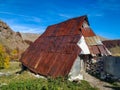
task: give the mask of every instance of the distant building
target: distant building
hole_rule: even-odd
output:
[[[110,53],[107,49],[103,44],[99,38],[92,30],[89,25],[88,19],[87,16],[80,16],[82,17],[73,18],[55,25],[48,26],[48,27],[46,30],[34,43],[30,45],[28,49],[25,51],[20,60],[25,67],[26,67],[33,72],[47,77],[48,76],[53,77],[66,76],[70,75],[70,77],[72,80],[77,78],[81,79],[82,77],[82,71],[86,70],[90,70],[86,68],[90,68],[88,67],[89,61],[94,61],[92,62],[99,60],[99,57],[110,55]],[[88,65],[87,63],[88,61]]]

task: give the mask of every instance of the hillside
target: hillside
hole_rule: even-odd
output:
[[[30,44],[37,38],[38,38],[39,34],[35,34],[27,33],[14,32],[5,22],[1,21],[0,22],[0,44],[4,46],[5,47],[8,54],[11,54],[12,52],[16,52],[16,50],[20,57],[21,56],[21,52],[22,54],[29,45]]]
[[[104,41],[103,42],[103,43],[111,52],[113,56],[120,56],[120,40],[106,40]]]
[[[2,21],[0,21],[0,43],[4,46],[10,51],[15,49],[19,49],[20,52],[23,52],[28,46],[28,44],[24,42],[24,40],[22,38],[21,34],[18,32],[14,32],[7,24]]]
[[[29,33],[21,33],[23,40],[28,40],[34,42],[40,35],[41,34]]]
[[[101,41],[109,40],[109,39],[102,36],[97,35],[99,36],[97,37],[99,37]]]
[[[21,33],[22,38],[26,43],[30,45],[32,43],[40,36],[40,34],[30,33]]]
[[[13,57],[16,57],[17,56],[18,59],[21,55],[29,45],[37,39],[40,35],[41,34],[26,33],[15,32],[4,22],[0,20],[0,44],[4,46],[6,49],[7,53],[11,56],[12,53],[17,54],[17,55],[13,55]]]

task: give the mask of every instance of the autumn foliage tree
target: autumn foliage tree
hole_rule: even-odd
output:
[[[19,48],[15,48],[17,49],[12,50],[10,54],[11,61],[12,60],[18,60],[19,58]]]
[[[9,55],[7,54],[5,49],[4,46],[0,44],[0,69],[7,68],[9,67],[9,63],[10,59]]]

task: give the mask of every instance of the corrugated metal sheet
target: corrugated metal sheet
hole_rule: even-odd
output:
[[[95,33],[90,29],[92,28],[81,28],[82,35],[85,37],[89,37],[96,36]]]
[[[101,54],[98,47],[96,46],[98,45],[92,45],[94,46],[89,46],[89,49],[91,54],[96,54],[94,55],[98,54]]]
[[[109,55],[109,51],[108,53],[104,45],[92,45],[88,47],[90,48],[89,49],[91,54],[96,54],[94,55],[98,54],[105,55]]]
[[[102,43],[99,37],[97,36],[94,36],[90,37],[85,37],[86,43],[89,45],[102,45]]]
[[[39,40],[39,39],[33,44],[32,44],[24,54],[21,59],[21,60],[25,66],[26,66],[32,70],[33,71],[34,69],[34,72],[44,75],[49,76],[64,76],[68,74],[74,61],[79,53],[80,53],[81,50],[80,49],[76,44],[79,40],[80,39],[80,35],[76,35],[74,36],[67,36],[51,37],[39,37],[43,40]]]
[[[32,44],[30,46],[25,52],[21,58],[20,60],[23,64],[24,65],[34,72],[42,75],[55,77],[60,76],[64,76],[68,75],[75,60],[79,54],[81,50],[77,45],[77,43],[80,39],[82,35],[82,34],[79,30],[82,25],[82,22],[83,24],[84,20],[87,20],[87,17],[85,16],[81,16],[83,17],[74,18],[58,24],[53,25],[48,27],[44,33]]]
[[[85,40],[88,46],[91,53],[92,54],[98,54],[105,55],[109,55],[109,54],[106,49],[105,47],[98,36],[93,36],[91,37],[85,37]]]

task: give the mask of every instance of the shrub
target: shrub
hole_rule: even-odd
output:
[[[10,52],[10,56],[11,60],[18,60],[19,58],[19,49],[17,48],[15,49]]]
[[[4,49],[3,45],[0,44],[0,69],[7,68],[9,67],[9,62],[10,58],[8,54],[6,52],[5,47]]]

